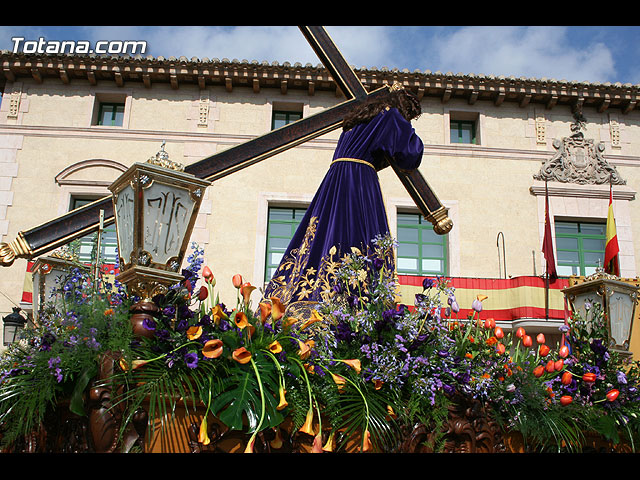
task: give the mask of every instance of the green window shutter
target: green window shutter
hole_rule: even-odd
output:
[[[266,248],[265,275],[265,282],[270,281],[282,258],[306,211],[306,208],[292,208],[270,207],[268,214],[267,241]]]
[[[448,275],[448,254],[447,235],[439,235],[434,232],[432,224],[424,219],[420,214],[397,213],[397,240],[398,244],[397,257],[397,269],[399,274],[428,275]]]
[[[601,223],[575,222],[555,221],[556,243],[556,258],[558,275],[562,276],[579,275],[585,276],[594,273],[598,267],[603,267],[606,238],[606,224]]]

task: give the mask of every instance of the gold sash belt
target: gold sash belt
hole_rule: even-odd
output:
[[[350,158],[339,158],[332,161],[332,164],[338,162],[350,162],[363,164],[368,166],[374,169],[375,170],[374,166],[368,162],[360,159]]]

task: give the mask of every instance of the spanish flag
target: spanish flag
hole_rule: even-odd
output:
[[[612,186],[610,183],[610,196],[607,220],[606,229],[606,239],[604,265],[605,272],[620,277],[619,256],[619,249],[615,222],[613,210],[612,197]]]

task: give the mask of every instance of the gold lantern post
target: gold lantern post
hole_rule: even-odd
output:
[[[182,166],[169,160],[163,141],[161,150],[145,163],[137,163],[133,165],[108,187],[112,194],[121,272],[116,278],[121,283],[126,285],[130,293],[139,297],[140,301],[132,307],[132,322],[135,334],[144,336],[149,334],[142,326],[142,322],[158,310],[152,300],[155,295],[166,293],[169,287],[183,280],[180,270],[205,190],[211,183],[184,172]]]
[[[572,310],[586,319],[587,308],[595,303],[599,303],[602,307],[605,316],[606,326],[609,337],[609,348],[619,353],[625,358],[633,354],[629,351],[633,322],[636,314],[636,310],[639,294],[638,286],[628,282],[622,281],[619,277],[605,273],[600,267],[595,273],[584,278],[584,281],[563,289],[565,295]]]

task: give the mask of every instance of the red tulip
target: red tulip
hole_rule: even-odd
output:
[[[489,329],[491,328],[495,328],[495,320],[492,318],[487,318],[484,324],[485,328]]]
[[[564,385],[569,385],[572,381],[572,375],[570,372],[566,371],[565,371],[562,376],[561,379],[561,383]]]
[[[535,367],[533,371],[534,376],[538,378],[544,374],[544,368],[542,365],[538,365],[540,366]]]
[[[545,370],[549,373],[553,373],[555,370],[554,360],[549,360],[545,366]]]
[[[243,282],[242,276],[239,274],[237,274],[232,277],[232,282],[234,287],[238,289],[242,286]]]
[[[525,336],[526,334],[525,330],[523,327],[519,327],[516,332],[516,336],[517,338],[521,338]]]
[[[545,344],[541,344],[539,348],[539,354],[543,357],[547,356],[550,352],[550,348],[546,345]]]
[[[556,371],[560,371],[563,369],[564,365],[564,362],[561,358],[554,363],[554,367]]]
[[[526,347],[531,347],[532,345],[532,338],[528,335],[524,335],[522,339],[523,345]]]
[[[569,350],[568,346],[564,345],[560,347],[559,352],[559,356],[562,358],[566,358],[569,354]]]
[[[620,392],[616,389],[611,389],[606,395],[607,400],[611,402],[615,401],[618,396]]]
[[[501,355],[505,353],[506,349],[505,345],[501,343],[498,343],[496,346],[497,353]]]
[[[504,333],[502,328],[498,327],[496,327],[494,331],[494,334],[496,338],[501,339],[504,337]]]
[[[201,286],[200,290],[199,291],[198,298],[200,301],[204,301],[208,296],[208,290],[206,286]]]
[[[202,273],[203,277],[206,281],[210,281],[213,277],[213,274],[211,270],[208,266],[205,266],[203,269]]]
[[[596,375],[593,373],[592,373],[588,372],[590,373],[585,373],[582,378],[583,381],[590,383],[592,383],[596,381]]]
[[[544,344],[545,342],[545,337],[543,333],[539,333],[536,338],[537,343],[540,344]]]
[[[573,402],[571,401],[573,400],[571,396],[567,395],[560,397],[560,401],[561,405],[566,406]]]

